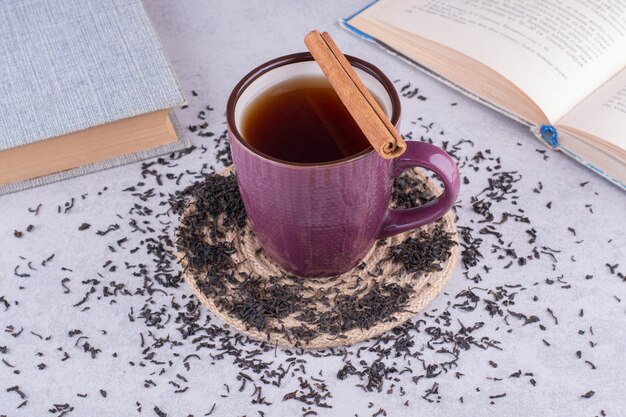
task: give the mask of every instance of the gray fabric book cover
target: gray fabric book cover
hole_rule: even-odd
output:
[[[172,70],[140,0],[3,0],[0,11],[0,151],[62,135],[110,122],[178,106],[185,102]],[[117,159],[117,163],[92,164],[90,169],[101,169],[141,159],[188,146],[188,141],[179,132],[179,141],[174,144]],[[48,180],[39,179],[24,182],[23,186],[0,186],[0,194],[89,172],[90,166],[57,174]]]

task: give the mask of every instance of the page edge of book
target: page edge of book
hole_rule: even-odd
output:
[[[360,30],[348,22],[354,18],[379,2],[379,0],[374,0],[356,12],[349,16],[345,18],[340,18],[339,21],[340,26],[349,31],[369,41],[375,41],[376,39],[372,36],[363,31]]]
[[[0,185],[0,197],[9,194],[65,180],[130,164],[188,148],[191,144],[180,125],[174,111],[170,109],[169,116],[170,121],[176,133],[177,140],[174,142],[104,160],[82,166],[68,170],[26,180],[8,184]]]

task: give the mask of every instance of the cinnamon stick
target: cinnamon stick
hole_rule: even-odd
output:
[[[305,44],[343,103],[357,124],[378,154],[385,159],[391,159],[400,156],[406,149],[406,145],[400,135],[376,100],[369,91],[344,55],[327,32],[321,33],[314,29],[305,36]]]

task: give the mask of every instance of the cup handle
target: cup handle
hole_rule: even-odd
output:
[[[455,161],[444,151],[433,145],[427,143],[408,141],[405,153],[395,160],[392,174],[394,178],[406,170],[415,167],[422,167],[432,171],[441,179],[444,185],[444,191],[438,198],[422,206],[409,209],[389,209],[383,222],[378,238],[383,239],[407,231],[412,230],[436,220],[444,215],[453,205],[458,195],[460,188],[460,175]]]

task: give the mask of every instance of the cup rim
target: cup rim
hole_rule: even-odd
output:
[[[240,132],[235,121],[235,107],[240,97],[250,84],[263,75],[277,68],[290,64],[315,60],[309,52],[301,52],[281,56],[266,62],[257,67],[244,76],[233,89],[228,100],[226,113],[227,125],[232,137],[250,152],[264,159],[283,166],[292,167],[324,167],[340,165],[365,157],[376,152],[371,146],[354,155],[333,161],[317,163],[304,163],[292,162],[272,157],[257,150],[247,143]],[[374,65],[364,60],[350,55],[345,56],[351,64],[376,78],[383,86],[387,92],[391,101],[391,125],[397,126],[401,113],[399,96],[393,84],[385,74]]]

